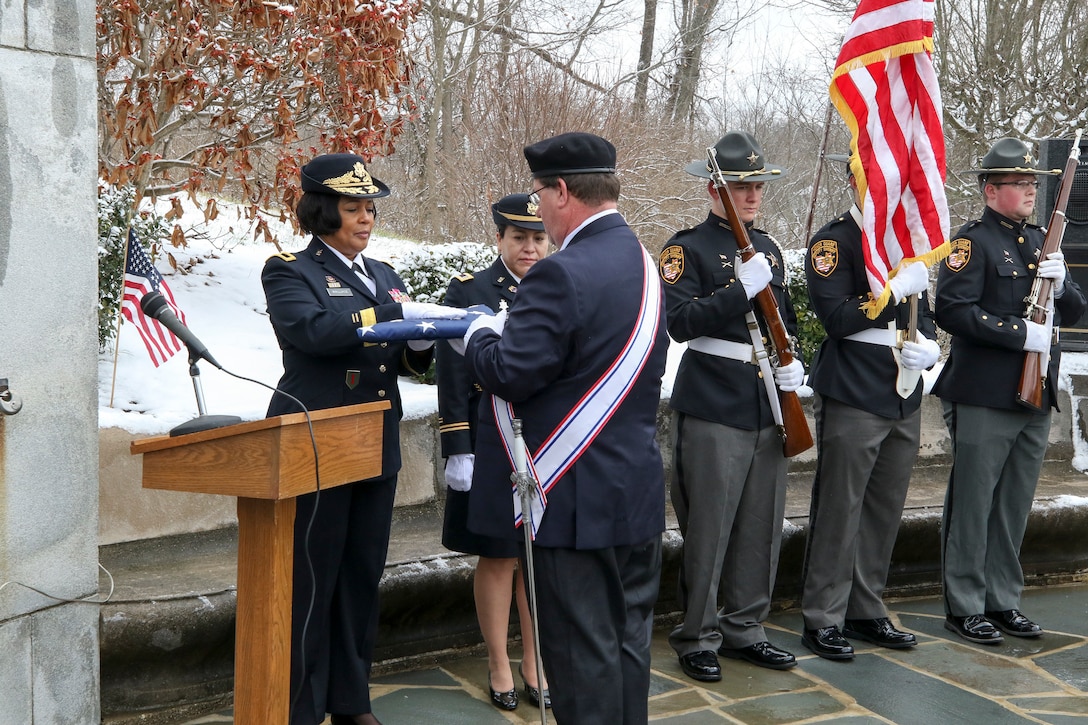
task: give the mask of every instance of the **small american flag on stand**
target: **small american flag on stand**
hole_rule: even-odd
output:
[[[166,361],[182,348],[182,343],[155,319],[143,314],[140,303],[143,296],[153,291],[159,291],[167,301],[170,308],[182,323],[186,321],[184,315],[177,306],[170,289],[137,240],[134,232],[130,229],[127,243],[122,313],[127,320],[135,325],[155,367]]]

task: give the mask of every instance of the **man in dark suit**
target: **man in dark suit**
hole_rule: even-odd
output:
[[[296,210],[301,227],[314,235],[305,251],[277,254],[267,260],[262,275],[269,317],[283,355],[284,374],[276,386],[314,410],[388,399],[392,407],[384,413],[382,471],[378,477],[298,497],[296,502],[291,652],[291,725],[318,725],[331,712],[333,725],[378,725],[371,709],[368,684],[379,613],[378,587],[386,559],[397,476],[401,463],[399,440],[400,401],[397,376],[424,373],[430,364],[432,341],[362,343],[358,328],[389,320],[462,317],[466,312],[433,304],[411,302],[399,277],[390,266],[364,257],[375,219],[375,199],[388,195],[390,189],[369,174],[361,157],[346,153],[318,156],[301,169],[303,195]],[[267,414],[271,416],[301,411],[298,402],[274,393]]]
[[[664,484],[661,455],[654,436],[667,346],[661,290],[651,259],[615,208],[619,194],[614,146],[604,139],[588,133],[566,133],[528,146],[523,150],[534,179],[533,195],[546,229],[560,251],[536,263],[523,280],[507,315],[477,320],[465,336],[470,373],[492,397],[480,418],[469,528],[492,536],[521,537],[514,527],[507,403],[524,423],[524,439],[547,497],[543,516],[524,512],[524,524],[536,527],[534,552],[541,650],[551,686],[554,715],[559,723],[647,723],[652,613],[658,590],[664,522]]]
[[[816,393],[815,412],[819,457],[812,489],[801,604],[804,621],[802,644],[824,659],[851,660],[855,651],[843,635],[892,649],[915,646],[916,636],[895,628],[881,599],[920,438],[920,406],[924,388],[919,374],[938,360],[939,348],[927,293],[929,271],[921,261],[903,267],[891,281],[893,299],[876,319],[870,319],[862,307],[873,298],[866,273],[861,227],[862,215],[856,180],[848,177],[856,204],[823,227],[811,239],[804,264],[812,307],[828,334],[813,361],[808,383]],[[910,295],[918,307],[917,338],[897,346],[898,331],[906,331],[910,318]],[[830,155],[831,160],[848,162],[848,156]]]
[[[1077,322],[1087,306],[1080,287],[1069,278],[1061,251],[1041,258],[1044,230],[1025,221],[1034,212],[1039,174],[1060,173],[1037,169],[1031,149],[1019,139],[1002,138],[988,151],[977,171],[986,206],[980,219],[965,224],[951,241],[951,252],[941,267],[936,287],[935,310],[937,324],[952,335],[951,352],[933,391],[942,399],[953,446],[953,466],[943,512],[942,570],[947,629],[972,642],[995,645],[1003,640],[1001,632],[1018,637],[1038,637],[1043,629],[1019,611],[1024,576],[1018,557],[1049,437],[1052,407],[1057,408],[1057,379],[1061,350],[1052,331]],[[1041,412],[1019,405],[1016,395],[1026,351],[1049,354]],[[1037,301],[1053,309],[1052,325],[1040,324],[1025,318],[1025,301],[1037,276],[1053,280],[1053,300]]]

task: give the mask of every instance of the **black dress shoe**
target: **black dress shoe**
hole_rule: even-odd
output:
[[[719,681],[721,677],[721,668],[713,651],[704,650],[689,653],[679,656],[679,662],[684,674],[695,680],[709,682]]]
[[[960,617],[952,615],[947,615],[944,625],[946,629],[955,633],[970,642],[994,645],[1000,644],[1004,641],[1001,633],[981,613],[964,617]]]
[[[775,647],[766,640],[743,648],[727,648],[723,646],[718,650],[718,654],[724,657],[743,660],[756,665],[770,669],[781,670],[792,668],[797,664],[795,656],[789,652]]]
[[[1017,608],[1003,611],[985,611],[985,616],[995,627],[1008,634],[1020,637],[1039,637],[1043,632],[1042,628],[1024,615]]]
[[[894,649],[910,648],[917,644],[916,636],[911,633],[898,630],[887,617],[873,619],[846,619],[843,634],[846,638],[859,639],[882,647]]]
[[[491,677],[489,672],[488,677],[488,687],[492,704],[501,709],[509,711],[515,710],[519,703],[519,699],[517,690],[513,688],[507,691],[498,692],[491,686]]]
[[[545,688],[542,694],[537,687],[530,686],[525,679],[521,664],[519,664],[519,674],[523,680],[525,693],[530,703],[540,709],[542,700],[545,709],[551,708],[551,702],[549,689]]]
[[[822,658],[834,660],[848,660],[854,658],[854,650],[851,644],[845,639],[837,626],[830,626],[817,629],[803,629],[801,640],[803,645]]]

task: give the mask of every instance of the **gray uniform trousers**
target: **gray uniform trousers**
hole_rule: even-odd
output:
[[[678,655],[721,647],[740,648],[767,640],[761,622],[768,617],[778,562],[785,502],[786,462],[777,430],[774,426],[755,431],[733,428],[679,413],[673,413],[674,465],[671,494],[684,542],[678,595],[685,614],[682,623],[672,631],[668,640]]]
[[[900,420],[879,416],[830,398],[816,396],[815,411],[819,458],[812,492],[803,577],[802,612],[806,629],[843,625],[844,619],[874,619],[888,616],[882,598],[920,436],[920,410]]]
[[[1019,554],[1049,436],[1052,415],[984,407],[944,401],[944,411],[953,446],[953,466],[943,512],[942,568],[946,614],[961,616],[1019,608],[1024,579]]]

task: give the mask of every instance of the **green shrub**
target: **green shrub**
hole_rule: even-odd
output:
[[[490,266],[497,256],[496,246],[469,242],[433,245],[418,245],[391,261],[394,269],[405,283],[407,292],[414,301],[423,302],[441,303],[452,277],[467,272],[473,272]]]
[[[433,245],[419,245],[392,260],[393,267],[405,284],[407,293],[415,301],[441,303],[453,276],[467,272],[473,272],[490,266],[497,256],[496,246],[469,242]],[[435,370],[433,361],[426,375],[417,376],[417,381],[434,384]]]
[[[811,306],[804,268],[805,250],[785,250],[784,254],[787,271],[787,287],[797,318],[797,342],[800,354],[807,370],[810,368],[816,351],[827,335]]]
[[[119,188],[108,186],[100,186],[98,204],[98,273],[99,277],[98,336],[100,350],[105,350],[113,340],[116,334],[122,292],[128,221],[135,204],[135,190],[130,186]],[[141,212],[131,220],[132,229],[145,250],[157,248],[162,241],[169,236],[168,224],[163,217],[153,212]]]

